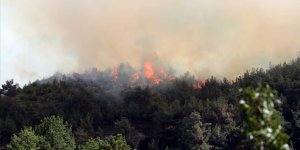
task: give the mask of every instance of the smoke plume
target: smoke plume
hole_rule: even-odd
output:
[[[82,71],[93,67],[104,68],[116,66],[122,62],[127,62],[135,68],[142,68],[144,61],[155,51],[164,65],[170,65],[179,74],[189,71],[202,78],[213,75],[220,78],[225,77],[232,79],[241,74],[247,69],[254,67],[268,67],[270,62],[278,63],[295,58],[300,47],[300,13],[299,9],[300,1],[296,0],[247,0],[243,1],[237,0],[226,1],[208,0],[151,0],[147,1],[133,0],[74,0],[2,0],[1,8],[1,82],[10,78],[15,78],[19,82],[25,82],[52,75],[55,71],[68,72]]]

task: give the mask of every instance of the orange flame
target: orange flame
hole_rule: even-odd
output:
[[[191,86],[195,89],[203,89],[204,88],[206,83],[205,84],[205,80],[199,80]]]
[[[150,57],[150,58],[145,61],[143,65],[144,69],[144,74],[145,78],[149,79],[152,85],[153,84],[158,84],[164,80],[171,80],[175,79],[175,77],[171,75],[167,74],[163,68],[164,67],[160,67],[159,69],[154,67],[153,65],[153,61],[157,58],[157,55],[154,51]]]
[[[152,84],[159,84],[161,81],[162,80],[158,77],[157,76],[155,72],[155,70],[151,62],[150,61],[146,61],[144,64],[144,75],[146,78],[152,80],[150,81],[154,83]]]
[[[138,70],[131,74],[131,80],[134,81],[130,83],[135,84],[143,84],[142,82],[140,83],[136,82],[139,81],[140,79],[146,79],[148,82],[147,83],[151,86],[158,84],[159,84],[163,81],[169,81],[175,79],[175,76],[169,74],[165,71],[163,67],[161,67],[157,66],[157,61],[156,63],[157,58],[157,54],[156,53],[152,53],[152,54],[149,58],[144,61],[143,66],[143,72],[141,72]],[[118,67],[114,67],[112,70],[112,81],[117,82],[119,78],[119,72]],[[143,81],[145,80],[141,80]]]

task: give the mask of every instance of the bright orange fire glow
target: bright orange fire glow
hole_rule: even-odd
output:
[[[159,84],[161,81],[161,79],[156,75],[155,70],[151,62],[150,61],[146,61],[145,63],[144,61],[144,75],[148,80],[149,78],[152,83],[153,81],[153,84]]]
[[[130,78],[133,82],[130,83],[138,85],[142,85],[145,83],[151,86],[159,84],[164,81],[169,81],[175,79],[175,76],[168,73],[168,71],[165,71],[163,67],[161,65],[157,60],[157,55],[156,53],[152,53],[149,58],[144,61],[142,70],[135,70],[131,75],[130,73]],[[119,79],[119,69],[118,67],[114,67],[112,70],[111,75],[112,73],[112,81],[117,82]]]
[[[150,57],[150,58],[145,61],[143,65],[144,67],[144,74],[145,78],[149,79],[151,82],[151,84],[158,84],[163,80],[160,78],[161,74],[161,73],[165,73],[163,69],[162,68],[157,71],[156,69],[153,65],[153,61],[157,58],[157,55],[154,51]]]

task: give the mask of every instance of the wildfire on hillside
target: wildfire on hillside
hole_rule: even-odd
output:
[[[118,85],[120,84],[123,85],[131,87],[142,86],[152,86],[157,85],[163,82],[166,82],[171,81],[175,79],[175,76],[173,72],[169,70],[159,62],[158,57],[158,55],[154,52],[148,57],[144,60],[142,64],[140,69],[135,69],[130,66],[124,67],[124,63],[122,67],[118,66],[113,68],[111,71],[111,80]],[[192,86],[195,89],[202,89],[205,85],[205,81],[203,80],[195,80]]]
[[[193,85],[193,88],[196,89],[201,89],[205,87],[205,80],[198,80],[196,84]]]
[[[143,70],[144,77],[150,81],[150,84],[158,84],[163,80],[160,75],[160,73],[154,66],[154,62],[157,58],[157,54],[156,53],[152,53],[152,54],[149,58],[144,61],[143,65],[144,69],[143,67],[144,72]]]

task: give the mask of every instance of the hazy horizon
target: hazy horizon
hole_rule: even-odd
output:
[[[151,53],[156,52],[162,64],[173,67],[179,75],[188,71],[198,77],[206,78],[212,75],[221,78],[225,77],[232,79],[244,73],[247,69],[256,68],[269,68],[269,63],[276,64],[293,59],[299,54],[300,46],[300,1],[296,0],[285,1],[281,0],[247,0],[243,1],[191,0],[186,1],[174,0],[161,1],[157,0],[146,1],[130,0],[126,1],[108,0],[80,0],[76,1],[64,0],[43,0],[39,1],[29,0],[1,0],[1,21],[0,82],[4,83],[7,79],[13,79],[21,85],[35,80],[50,76],[57,72],[67,73],[74,72],[80,72],[95,67],[101,70],[109,67],[113,67],[123,62],[127,62],[136,68],[140,68],[143,62]]]

